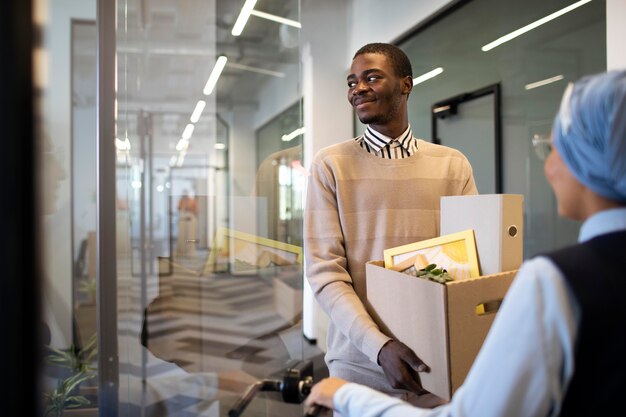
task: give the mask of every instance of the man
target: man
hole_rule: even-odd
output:
[[[625,389],[626,360],[623,353],[626,349],[626,284],[623,261],[626,250],[626,71],[614,71],[584,78],[567,89],[553,127],[553,147],[545,165],[545,174],[557,198],[559,215],[584,222],[580,231],[579,244],[525,262],[519,272],[475,362],[462,387],[456,391],[450,403],[432,410],[420,409],[366,388],[337,379],[328,379],[315,386],[307,400],[308,405],[315,403],[336,409],[344,416],[372,417],[455,416],[479,416],[487,417],[612,415]]]
[[[399,48],[388,44],[375,43],[366,45],[356,52],[347,78],[348,98],[361,122],[368,125],[364,135],[320,150],[312,162],[305,215],[304,239],[307,276],[318,301],[330,318],[326,359],[330,374],[414,401],[417,394],[423,394],[418,373],[428,369],[408,347],[382,333],[369,315],[364,305],[365,293],[365,265],[368,261],[382,258],[384,249],[439,236],[439,209],[441,196],[477,193],[470,164],[460,152],[414,138],[408,122],[407,101],[413,86],[411,65],[408,58]]]

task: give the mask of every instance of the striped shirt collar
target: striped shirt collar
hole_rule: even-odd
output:
[[[413,138],[412,131],[410,125],[407,128],[401,135],[396,138],[391,138],[378,132],[368,125],[364,133],[364,138],[368,145],[377,153],[384,147],[389,145],[392,141],[396,141],[405,149],[409,152],[409,145]]]
[[[397,138],[393,139],[382,134],[367,126],[366,131],[363,135],[356,138],[361,147],[369,153],[373,154],[385,159],[401,159],[412,156],[418,149],[418,143],[417,139],[413,137],[410,124],[405,131]]]

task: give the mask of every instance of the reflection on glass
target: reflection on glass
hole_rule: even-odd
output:
[[[77,415],[92,415],[98,411],[98,351],[96,325],[96,301],[95,170],[95,98],[96,94],[95,73],[95,53],[96,33],[95,20],[85,20],[85,16],[95,19],[95,2],[82,2],[79,8],[75,9],[76,4],[38,1],[33,6],[38,10],[42,47],[36,55],[52,57],[36,61],[36,73],[46,74],[37,86],[36,107],[39,148],[38,178],[42,221],[40,240],[43,254],[43,338],[45,346],[43,352],[42,409],[47,416],[59,416],[68,414],[71,408]]]
[[[120,408],[133,415],[157,409],[164,415],[176,414],[222,416],[252,382],[281,373],[290,361],[322,356],[317,348],[305,349],[300,327],[302,271],[301,250],[301,174],[295,163],[302,159],[301,135],[285,143],[280,137],[301,127],[298,42],[282,42],[280,23],[259,17],[257,11],[297,21],[299,17],[299,1],[285,0],[252,5],[248,20],[239,37],[230,33],[243,2],[221,0],[161,4],[153,1],[119,0],[117,41],[118,79],[117,136],[131,145],[118,150],[117,185],[118,199],[126,203],[118,208],[118,240],[118,278],[120,369]],[[302,414],[301,406],[285,404],[276,398],[261,396],[253,400],[245,414],[285,416]],[[266,142],[260,138],[264,126],[289,118]]]
[[[552,147],[552,143],[551,139],[549,135],[534,134],[531,140],[534,149],[539,159],[544,160],[547,158],[551,151]]]

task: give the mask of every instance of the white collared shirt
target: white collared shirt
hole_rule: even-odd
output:
[[[362,148],[371,153],[385,159],[400,159],[408,157],[412,155],[417,151],[418,147],[417,139],[413,137],[412,131],[410,125],[401,135],[396,138],[391,138],[378,132],[369,126],[367,126],[365,133],[355,139],[359,143]]]

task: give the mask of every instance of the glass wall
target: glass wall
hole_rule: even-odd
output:
[[[282,112],[256,131],[257,172],[256,183],[257,195],[265,197],[267,202],[266,210],[259,210],[257,224],[267,224],[267,234],[270,238],[302,246],[303,193],[307,175],[302,165],[302,143],[304,130],[302,119],[302,104],[300,100]]]
[[[447,99],[472,93],[493,85],[499,86],[501,97],[499,126],[494,125],[492,103],[480,110],[479,103],[459,105],[457,114],[451,114],[442,125],[441,117],[437,118],[438,134],[442,144],[462,147],[477,171],[494,162],[501,167],[502,192],[525,195],[525,231],[524,258],[576,241],[580,224],[558,217],[554,197],[543,175],[543,162],[533,151],[531,139],[534,135],[548,136],[566,84],[585,75],[606,70],[606,1],[580,2],[559,0],[555,1],[472,0],[463,5],[398,44],[411,57],[415,77],[430,73],[431,77],[415,85],[409,101],[410,120],[415,136],[433,141],[432,133],[434,104]],[[496,127],[501,135],[501,149],[493,149],[494,145],[485,146],[485,135],[492,137]],[[487,45],[518,29],[524,29],[522,34],[490,49]],[[464,132],[462,137],[447,138],[443,128],[450,132]],[[479,190],[491,192],[490,184],[482,184],[477,178]],[[533,28],[527,28],[532,23],[546,20]],[[454,123],[465,126],[455,128]]]
[[[71,408],[76,415],[116,414],[121,416],[228,415],[249,387],[260,381],[282,381],[288,370],[297,370],[302,376],[324,367],[321,351],[302,338],[302,200],[302,135],[282,138],[302,127],[299,51],[299,0],[275,0],[260,2],[247,9],[248,21],[236,31],[236,22],[249,2],[224,0],[169,2],[154,0],[120,0],[111,3],[92,0],[37,0],[43,45],[36,53],[41,95],[42,135],[46,140],[42,162],[42,189],[50,203],[44,216],[46,342],[47,355],[42,398],[50,415],[61,415]],[[98,138],[98,106],[107,106],[107,97],[98,94],[98,54],[110,47],[115,49],[115,135]],[[295,416],[304,413],[296,391],[278,392],[279,384],[268,384],[247,406],[242,416]],[[115,179],[115,221],[103,228],[98,217],[103,169]],[[116,253],[97,258],[103,233],[114,236]],[[101,167],[101,141],[115,151],[115,165]],[[116,266],[115,282],[102,282],[101,268],[108,263]],[[115,45],[98,43],[103,31],[115,31]],[[99,17],[113,11],[116,26],[107,27],[109,20],[96,21],[96,8]],[[116,314],[102,315],[102,305],[116,305]],[[106,298],[102,288],[114,289],[116,299]]]
[[[272,209],[280,197],[280,178],[271,178],[267,187],[258,186],[264,175],[260,161],[265,146],[283,147],[280,135],[262,138],[256,133],[300,98],[298,33],[299,1],[287,0],[258,3],[254,10],[289,20],[284,24],[252,14],[240,34],[232,31],[245,2],[221,0],[169,3],[155,1],[119,0],[118,5],[117,49],[118,71],[117,134],[118,152],[118,277],[120,372],[120,414],[135,415],[137,409],[169,415],[180,414],[224,416],[252,383],[266,378],[281,378],[288,366],[322,356],[315,348],[304,345],[301,330],[302,249],[299,230],[276,234],[273,227],[280,222],[280,211]],[[280,392],[258,394],[243,415],[301,415],[301,405],[282,402]],[[297,105],[292,114],[299,121],[301,109]],[[288,211],[301,203],[289,201]],[[296,150],[293,159],[300,159],[301,149]]]
[[[38,143],[40,151],[38,173],[41,208],[41,237],[43,285],[42,292],[44,347],[42,382],[42,410],[46,415],[61,416],[69,409],[78,408],[85,415],[95,415],[98,409],[98,360],[96,279],[97,275],[96,240],[96,56],[97,37],[96,25],[96,1],[33,1],[35,26],[40,36],[40,43],[34,50],[35,111],[37,115]]]

